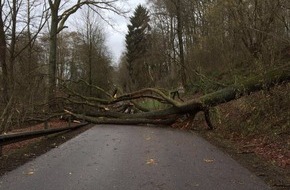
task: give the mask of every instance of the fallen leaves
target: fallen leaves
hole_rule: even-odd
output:
[[[28,172],[23,172],[23,174],[31,176],[32,175],[36,172],[35,171],[34,169],[29,169]]]
[[[31,171],[26,174],[28,175],[33,175],[34,173],[35,172]]]
[[[206,163],[213,163],[214,161],[214,159],[204,159],[203,161]]]
[[[146,162],[147,165],[156,165],[157,164],[155,160],[151,158],[152,159],[148,159]]]
[[[145,140],[147,141],[151,140],[151,137],[147,137]]]
[[[271,141],[271,139],[264,137],[251,136],[253,137],[249,138],[239,139],[240,145],[239,143],[240,151],[240,152],[244,153],[248,153],[251,152],[265,159],[270,161],[274,164],[282,168],[290,168],[290,153],[289,149],[285,148],[286,146],[280,143],[280,144],[276,142]]]

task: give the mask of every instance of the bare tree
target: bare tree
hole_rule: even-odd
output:
[[[102,75],[102,73],[106,71],[103,71],[99,70],[99,71],[100,72],[96,71],[96,67],[101,65],[103,64],[99,58],[103,56],[103,52],[105,52],[106,51],[104,35],[103,31],[101,27],[101,18],[92,10],[88,7],[83,11],[83,15],[82,16],[84,21],[83,24],[79,22],[79,26],[84,26],[78,29],[79,33],[83,40],[82,44],[83,43],[81,51],[83,52],[83,54],[82,58],[85,64],[86,77],[84,75],[84,79],[88,81],[89,85],[89,93],[92,97],[93,93],[93,89],[92,84],[97,81],[93,80],[95,79],[97,75]],[[108,80],[109,76],[109,72],[107,77],[103,78],[104,81]]]
[[[55,96],[56,86],[56,68],[57,46],[57,36],[59,32],[66,28],[65,24],[68,18],[82,7],[86,5],[87,6],[88,6],[92,9],[99,14],[100,14],[100,10],[105,10],[112,11],[116,13],[120,13],[121,12],[115,5],[115,3],[119,0],[103,1],[98,1],[82,0],[78,0],[75,2],[70,6],[61,12],[61,8],[64,4],[61,4],[61,0],[48,0],[51,13],[50,28],[50,32],[49,30],[50,35],[49,42],[50,40],[49,59],[49,81],[48,100],[52,100]]]
[[[2,83],[4,106],[1,105],[1,122],[0,126],[1,130],[6,127],[9,122],[16,118],[15,110],[19,112],[27,105],[25,97],[30,93],[30,88],[25,88],[26,84],[24,84],[30,80],[25,80],[29,72],[30,78],[34,78],[33,71],[25,69],[20,72],[21,68],[30,68],[32,60],[30,59],[25,63],[26,57],[32,57],[32,50],[38,35],[46,21],[46,11],[40,13],[35,20],[31,13],[31,7],[35,7],[39,8],[41,4],[35,4],[36,0],[31,1],[31,0],[24,1],[20,0],[12,0],[10,1],[1,1],[1,16],[0,20],[1,34],[1,52],[2,79]],[[21,94],[24,96],[17,96],[17,92],[21,92],[22,89],[28,90]],[[26,103],[20,103],[16,105],[16,102],[22,102],[22,101]],[[30,27],[33,25],[33,31]],[[12,118],[13,115],[15,118]]]

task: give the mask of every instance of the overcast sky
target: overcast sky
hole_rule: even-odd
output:
[[[130,12],[125,15],[121,16],[109,11],[102,11],[101,13],[103,18],[104,17],[109,23],[109,24],[104,21],[100,22],[102,26],[101,26],[105,34],[106,40],[106,45],[108,49],[112,56],[114,64],[117,64],[121,55],[125,50],[125,36],[127,33],[127,26],[129,23],[129,17],[131,17],[132,16],[135,9],[139,4],[144,5],[146,8],[146,1],[148,0],[121,0],[117,2],[117,4],[118,8],[123,11],[128,11]],[[72,30],[78,30],[78,27],[82,27],[78,20],[82,19],[82,12],[81,10],[75,14],[69,19],[68,24]]]
[[[125,49],[125,36],[127,32],[127,25],[129,22],[129,18],[125,18],[117,15],[115,14],[110,14],[110,17],[114,28],[113,28],[109,26],[105,26],[105,31],[107,39],[106,44],[108,46],[109,50],[112,54],[114,62],[115,63],[117,63],[119,59],[121,54]],[[126,4],[124,5],[126,10],[130,9],[131,11],[128,15],[128,17],[133,15],[134,10],[139,4],[146,5],[146,0],[128,0]]]

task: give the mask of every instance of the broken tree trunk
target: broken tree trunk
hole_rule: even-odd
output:
[[[94,98],[93,100],[101,105],[109,106],[122,102],[134,101],[134,105],[136,104],[136,100],[146,98],[164,103],[168,106],[161,110],[141,112],[130,114],[122,113],[115,111],[114,106],[110,107],[105,111],[97,111],[93,113],[81,114],[70,112],[68,113],[78,118],[80,118],[93,123],[102,124],[155,124],[159,125],[161,124],[168,125],[174,123],[179,118],[185,116],[183,115],[194,117],[199,112],[205,112],[205,119],[210,129],[214,128],[213,127],[210,121],[209,112],[209,108],[239,98],[243,96],[262,89],[267,89],[272,86],[290,81],[290,65],[287,65],[280,68],[272,70],[266,73],[262,73],[239,84],[232,85],[220,90],[186,102],[179,102],[170,98],[170,92],[168,96],[162,91],[157,89],[149,88],[128,94],[123,95],[113,99],[97,101]],[[76,96],[83,98],[84,101],[92,100],[92,98],[87,98],[76,94]]]

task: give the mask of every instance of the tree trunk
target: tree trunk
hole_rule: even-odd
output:
[[[9,84],[8,71],[6,59],[6,49],[7,47],[5,35],[3,18],[3,8],[1,5],[0,10],[0,61],[2,69],[2,75],[3,93],[3,99],[5,103],[8,103],[9,97]],[[2,1],[0,0],[0,4],[2,5]]]
[[[200,98],[201,102],[206,105],[209,106],[216,106],[222,103],[228,102],[232,100],[237,99],[245,95],[247,95],[253,92],[258,91],[263,89],[267,89],[277,84],[280,84],[284,82],[289,82],[290,80],[290,66],[289,64],[287,65],[277,69],[272,70],[266,73],[262,73],[239,84],[233,85],[213,93],[204,96]]]
[[[35,138],[42,137],[46,135],[48,135],[62,132],[76,129],[80,128],[84,126],[88,125],[88,123],[83,123],[70,127],[66,127],[47,129],[35,131],[26,132],[16,133],[12,134],[0,135],[0,148],[5,145],[22,141]]]
[[[15,0],[13,0],[12,5],[11,19],[12,24],[11,33],[11,38],[9,52],[10,52],[9,63],[9,84],[10,88],[13,87],[14,83],[14,67],[15,57],[16,39],[16,35],[17,17],[17,12],[18,14],[17,5],[17,1]]]
[[[177,33],[179,45],[180,67],[180,74],[181,78],[182,86],[185,87],[187,86],[187,82],[185,68],[184,48],[183,31],[183,20],[181,10],[182,12],[182,2],[181,0],[177,0],[176,7],[177,29]]]
[[[54,7],[51,7],[51,24],[49,44],[50,44],[49,55],[49,66],[48,71],[49,69],[48,75],[49,79],[48,93],[48,102],[54,99],[55,98],[56,84],[56,78],[57,52],[57,40],[58,28],[58,24],[59,20],[58,19],[58,8],[55,4]]]

